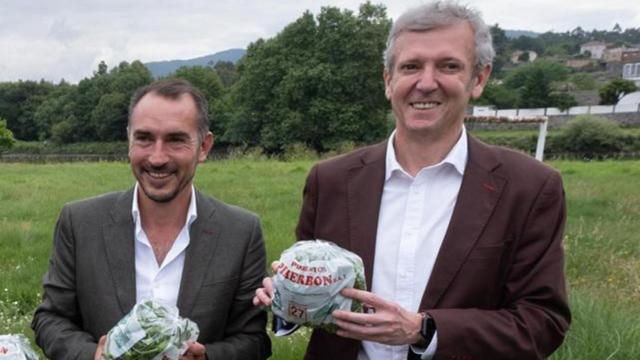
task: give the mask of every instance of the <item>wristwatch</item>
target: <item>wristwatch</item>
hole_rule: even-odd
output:
[[[421,325],[420,334],[423,338],[426,345],[429,345],[436,331],[436,325],[433,319],[426,313],[422,312],[422,321]]]

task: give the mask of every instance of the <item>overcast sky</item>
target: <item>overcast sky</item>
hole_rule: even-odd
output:
[[[0,0],[0,81],[33,80],[43,79],[56,82],[63,78],[73,83],[91,75],[101,60],[106,61],[110,68],[122,61],[140,60],[144,62],[199,57],[231,48],[244,48],[253,41],[274,36],[285,26],[296,19],[307,9],[317,14],[321,6],[335,6],[356,11],[363,0],[312,1],[308,0],[192,0],[188,1],[164,0]],[[498,23],[503,29],[537,31],[567,31],[579,26],[586,30],[611,30],[616,22],[623,28],[640,27],[640,7],[636,0],[461,0],[480,10],[488,24]],[[403,11],[421,2],[417,0],[382,0],[371,2],[384,4],[393,20]]]

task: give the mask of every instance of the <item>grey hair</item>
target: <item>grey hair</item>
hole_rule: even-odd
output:
[[[393,24],[387,40],[387,44],[384,54],[384,62],[385,70],[390,71],[393,69],[395,58],[394,50],[395,42],[399,35],[406,31],[417,32],[430,30],[438,27],[456,24],[460,22],[467,21],[473,29],[475,37],[475,66],[474,70],[478,72],[486,66],[491,64],[495,55],[492,43],[492,38],[489,28],[483,20],[479,12],[469,7],[456,2],[447,0],[448,1],[437,1],[421,5],[404,12]]]
[[[193,100],[196,106],[197,114],[198,138],[201,143],[209,131],[208,106],[207,100],[203,93],[189,82],[182,79],[165,79],[156,81],[150,84],[137,89],[131,98],[129,106],[129,126],[130,124],[132,115],[135,107],[145,95],[152,93],[167,99],[176,100],[184,94],[188,94]],[[128,125],[127,130],[130,130]]]

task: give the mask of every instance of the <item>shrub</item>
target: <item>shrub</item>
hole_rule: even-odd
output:
[[[13,133],[10,129],[7,128],[7,121],[2,118],[0,118],[0,149],[10,148],[14,145],[15,141],[15,139]]]
[[[286,146],[283,154],[282,155],[282,159],[286,161],[303,160],[307,160],[316,159],[318,156],[317,152],[307,146],[303,143],[294,143]]]
[[[557,145],[567,152],[582,154],[586,158],[590,159],[595,158],[602,158],[615,153],[618,153],[624,150],[624,143],[623,139],[624,135],[618,124],[610,120],[604,118],[588,115],[578,116],[572,120],[563,128],[561,134],[556,138]]]

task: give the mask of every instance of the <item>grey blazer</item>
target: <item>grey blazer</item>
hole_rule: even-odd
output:
[[[43,301],[35,312],[32,325],[37,343],[50,359],[93,359],[98,339],[105,334],[125,315],[131,310],[136,301],[134,246],[134,226],[131,214],[133,190],[113,193],[65,205],[56,224],[53,248],[48,270],[43,281]],[[196,192],[198,218],[190,228],[190,243],[187,250],[177,304],[181,315],[196,322],[200,330],[198,341],[206,346],[208,359],[264,359],[270,355],[271,347],[266,331],[266,314],[252,305],[252,296],[266,274],[266,253],[258,217],[247,211]]]

